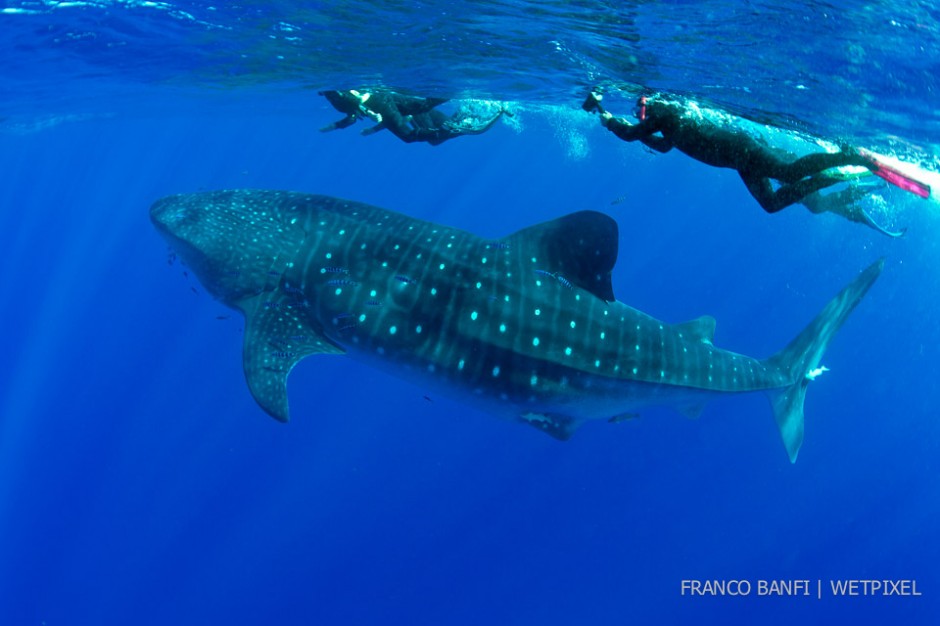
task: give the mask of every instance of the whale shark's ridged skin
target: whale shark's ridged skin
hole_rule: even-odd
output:
[[[505,418],[527,422],[563,440],[584,420],[617,420],[644,406],[666,404],[691,411],[714,394],[804,388],[803,377],[816,367],[828,340],[876,278],[880,264],[840,295],[844,302],[815,324],[828,329],[826,337],[816,342],[817,331],[805,335],[789,356],[761,361],[712,346],[714,320],[708,317],[672,326],[614,300],[609,277],[617,256],[617,223],[596,212],[581,212],[528,228],[499,240],[485,240],[467,232],[414,219],[380,208],[335,198],[287,192],[244,190],[172,196],[154,204],[151,217],[214,296],[246,314],[245,367],[250,389],[263,408],[277,418],[287,421],[286,376],[299,359],[314,353],[346,353],[409,378],[473,400]],[[802,391],[777,416],[799,432],[783,436],[792,460],[802,440]]]

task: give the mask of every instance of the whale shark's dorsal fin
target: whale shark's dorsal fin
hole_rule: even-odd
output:
[[[523,229],[505,238],[505,242],[513,248],[520,249],[536,258],[537,269],[554,274],[590,292],[606,302],[615,300],[611,283],[611,273],[618,256],[618,225],[612,218],[602,213],[591,211],[580,211],[560,218]]]
[[[243,368],[250,392],[261,408],[277,420],[284,422],[289,421],[289,411],[286,382],[290,371],[301,359],[312,354],[343,354],[343,350],[331,342],[317,329],[312,328],[306,318],[300,319],[297,312],[305,310],[298,306],[294,298],[271,292],[265,292],[242,300],[238,305],[246,317],[243,352]],[[305,328],[304,334],[298,334],[298,328]]]
[[[673,328],[687,338],[709,344],[713,344],[716,325],[716,320],[712,317],[706,315],[687,322],[675,325]]]

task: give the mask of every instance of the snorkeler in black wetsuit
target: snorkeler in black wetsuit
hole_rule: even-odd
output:
[[[768,213],[773,213],[802,200],[808,195],[845,180],[845,178],[825,172],[831,168],[853,165],[871,168],[873,162],[851,149],[835,153],[815,153],[788,161],[744,131],[719,125],[689,110],[682,102],[643,97],[638,100],[637,111],[638,123],[630,123],[626,119],[614,117],[600,106],[600,96],[592,92],[582,106],[585,111],[600,113],[602,125],[622,139],[628,141],[641,141],[644,145],[663,153],[675,148],[697,160],[709,165],[737,170],[751,194]],[[775,190],[770,180],[780,181],[781,185]]]
[[[434,108],[445,103],[446,99],[409,96],[386,90],[378,90],[369,92],[353,90],[332,91],[319,92],[339,111],[347,116],[319,130],[323,132],[349,127],[359,119],[366,118],[374,120],[378,124],[364,130],[362,134],[367,135],[386,129],[407,143],[422,142],[437,145],[458,136],[483,133],[496,123],[505,111],[501,109],[494,117],[483,121],[468,117],[448,116]]]

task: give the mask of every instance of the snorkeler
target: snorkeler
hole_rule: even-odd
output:
[[[602,125],[625,141],[639,141],[653,150],[664,153],[674,148],[699,161],[709,165],[737,170],[748,190],[766,212],[774,213],[802,200],[810,194],[840,182],[841,178],[824,175],[825,170],[845,166],[873,167],[871,161],[855,150],[849,149],[836,153],[814,153],[789,161],[757,140],[745,131],[723,126],[694,112],[681,101],[642,96],[638,100],[636,114],[639,123],[630,123],[624,118],[615,117],[600,106],[601,96],[592,92],[581,107],[586,111],[600,113]],[[775,190],[770,180],[779,181],[780,186]]]
[[[386,90],[364,91],[351,90],[339,91],[332,90],[320,92],[335,109],[347,115],[343,118],[320,129],[324,132],[348,127],[360,119],[367,118],[376,121],[375,125],[362,131],[362,135],[369,135],[386,128],[406,143],[425,142],[435,146],[458,136],[484,133],[507,111],[501,109],[490,119],[480,120],[468,115],[448,116],[434,108],[448,101],[446,99],[409,96]]]
[[[717,167],[736,169],[751,194],[767,213],[774,213],[795,203],[801,203],[814,213],[832,212],[854,222],[866,225],[888,236],[900,237],[905,231],[890,231],[879,225],[858,203],[871,191],[871,187],[858,183],[861,178],[874,174],[905,190],[925,198],[930,195],[930,187],[888,166],[866,151],[845,147],[838,153],[815,153],[800,157],[770,147],[742,129],[729,128],[707,118],[681,101],[642,96],[638,99],[635,114],[640,122],[634,124],[610,114],[600,104],[601,96],[592,91],[581,107],[586,111],[600,113],[602,126],[628,142],[638,140],[651,149],[664,153],[674,148],[703,163]],[[850,184],[849,189],[824,195],[817,192],[842,182]],[[845,166],[858,166],[867,168],[860,173],[848,174],[837,169]],[[775,190],[771,180],[777,180],[780,184]]]

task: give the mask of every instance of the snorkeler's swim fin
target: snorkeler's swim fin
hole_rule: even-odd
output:
[[[925,199],[930,197],[931,193],[930,186],[907,175],[901,172],[897,169],[882,162],[871,152],[863,149],[857,149],[860,155],[871,162],[872,166],[871,172],[880,177],[891,184]]]
[[[870,187],[863,183],[854,185],[841,191],[828,193],[824,195],[818,192],[810,194],[803,198],[801,203],[809,209],[812,213],[817,214],[828,212],[838,215],[850,221],[865,225],[887,236],[894,238],[903,236],[907,228],[903,228],[898,231],[891,231],[877,223],[874,219],[859,203],[872,191]],[[866,171],[861,176],[870,175]]]

